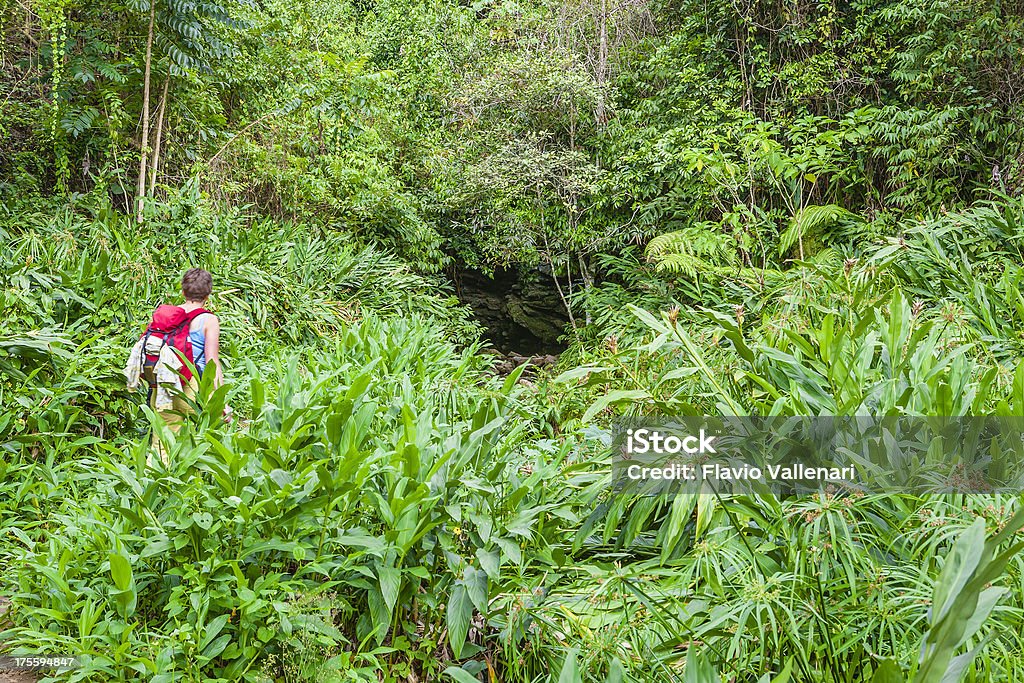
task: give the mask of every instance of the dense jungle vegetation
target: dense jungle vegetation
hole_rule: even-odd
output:
[[[316,681],[878,683],[1007,682],[1024,680],[1024,569],[1021,495],[624,496],[611,494],[609,436],[615,419],[641,415],[1024,415],[1024,2],[1006,0],[0,0],[0,652],[80,654],[82,667],[49,677],[61,681]],[[119,370],[156,304],[179,300],[180,273],[195,265],[213,272],[227,383],[218,389],[204,376],[196,412],[177,435],[156,419]],[[565,323],[555,367],[497,372],[487,333],[457,295],[464,273],[537,279],[553,290]],[[147,458],[154,428],[170,453],[169,465]],[[218,417],[229,400],[238,419],[226,426]]]

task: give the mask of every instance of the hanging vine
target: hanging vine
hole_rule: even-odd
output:
[[[70,175],[69,149],[66,135],[61,125],[61,121],[64,108],[61,95],[67,52],[68,26],[67,8],[68,0],[45,0],[37,4],[37,11],[43,26],[50,37],[51,61],[51,108],[49,125],[54,154],[54,162],[56,189],[58,193],[63,194],[67,192]]]

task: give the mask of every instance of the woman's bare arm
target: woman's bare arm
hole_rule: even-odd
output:
[[[219,356],[219,348],[220,328],[219,319],[214,315],[210,315],[204,327],[205,341],[205,353],[208,368],[212,363],[215,369],[214,382],[214,388],[222,386],[223,382],[223,372]],[[225,405],[224,414],[224,419],[226,423],[232,422],[232,410],[229,405]]]
[[[211,364],[215,367],[214,386],[219,388],[223,383],[223,373],[219,355],[219,345],[220,328],[219,319],[214,315],[209,315],[204,327],[205,341],[205,354],[207,365]]]

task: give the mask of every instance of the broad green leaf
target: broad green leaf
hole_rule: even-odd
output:
[[[567,654],[560,672],[558,679],[558,683],[582,683],[583,680],[579,669],[578,658],[578,648],[573,648]]]
[[[401,570],[397,568],[388,566],[379,566],[377,571],[379,580],[380,591],[388,611],[389,615],[393,613],[398,597],[401,584]]]
[[[906,678],[899,666],[893,660],[885,659],[879,662],[871,679],[871,683],[906,683]]]
[[[199,646],[200,651],[204,651],[213,640],[218,635],[230,618],[230,614],[224,614],[210,621],[205,627],[204,634]]]
[[[127,590],[132,583],[133,575],[131,564],[128,559],[119,553],[111,552],[109,556],[111,576],[116,587],[121,591]]]
[[[461,667],[449,666],[442,672],[458,683],[480,683],[479,679],[474,676]]]
[[[476,556],[480,562],[480,566],[491,580],[497,580],[499,577],[500,561],[500,555],[498,551],[487,551],[482,548],[478,548],[476,552]]]
[[[449,643],[455,656],[459,658],[465,645],[471,619],[473,615],[473,605],[466,588],[463,584],[458,583],[452,588],[447,608],[447,621],[449,636]]]
[[[488,575],[483,571],[471,566],[466,566],[463,577],[465,583],[466,589],[471,601],[479,612],[486,614],[488,610]]]

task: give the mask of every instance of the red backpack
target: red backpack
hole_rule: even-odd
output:
[[[209,312],[201,307],[187,312],[182,307],[166,304],[162,304],[153,311],[152,319],[143,336],[143,360],[142,375],[152,388],[157,385],[155,368],[159,361],[159,356],[164,346],[169,346],[178,351],[190,362],[194,362],[193,351],[189,333],[190,324],[197,316]],[[162,342],[156,353],[147,353],[148,343],[151,338],[158,338]],[[183,376],[184,382],[188,382],[193,375],[187,365],[183,365],[179,371]]]

